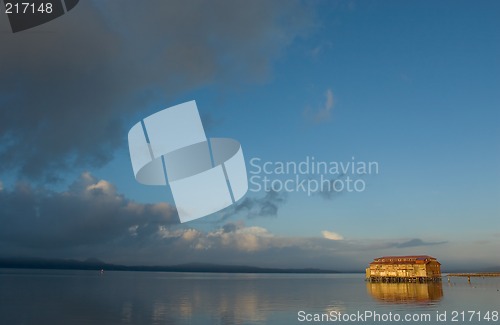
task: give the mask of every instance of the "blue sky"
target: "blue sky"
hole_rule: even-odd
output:
[[[500,265],[500,261],[491,261],[500,245],[500,95],[500,4],[494,1],[422,1],[346,2],[315,1],[289,4],[274,2],[265,16],[245,17],[255,34],[247,33],[244,25],[235,27],[235,35],[219,36],[220,28],[209,16],[205,32],[193,28],[194,33],[170,31],[161,39],[162,25],[157,25],[157,34],[141,39],[140,18],[126,27],[121,23],[130,13],[130,8],[108,3],[88,6],[72,13],[79,20],[98,21],[93,29],[106,31],[107,44],[116,39],[123,44],[92,56],[105,67],[114,66],[107,53],[118,55],[129,47],[135,49],[122,60],[128,64],[123,75],[109,73],[108,78],[137,78],[141,83],[130,88],[133,92],[116,94],[110,105],[131,106],[122,113],[118,108],[106,113],[123,123],[108,151],[113,157],[96,164],[85,162],[66,167],[59,182],[47,182],[38,176],[24,175],[6,164],[0,177],[6,192],[19,180],[61,193],[83,173],[88,171],[95,179],[88,184],[104,180],[116,188],[117,193],[138,204],[174,204],[169,188],[142,186],[134,180],[125,140],[127,130],[140,119],[167,107],[194,99],[204,120],[207,136],[235,138],[241,143],[247,163],[255,156],[265,161],[303,161],[307,156],[326,161],[377,161],[380,173],[364,177],[367,189],[360,193],[341,193],[333,198],[289,192],[278,204],[276,216],[254,217],[228,210],[182,225],[159,225],[167,238],[196,238],[198,245],[228,224],[237,226],[236,238],[250,236],[259,244],[246,252],[253,252],[249,264],[264,264],[279,250],[292,249],[283,265],[293,265],[292,260],[315,263],[297,256],[311,253],[306,250],[293,251],[303,240],[318,256],[347,261],[355,268],[379,254],[430,254],[456,265],[464,265],[459,253],[475,257],[482,266]],[[193,65],[194,73],[175,68],[178,53],[169,52],[170,46],[189,41],[190,35],[200,36],[213,52],[193,56],[194,63],[176,64],[186,70]],[[58,251],[56,256],[71,257],[94,253],[108,259],[133,264],[141,259],[127,260],[110,252],[76,247],[74,251]],[[166,60],[165,73],[173,73],[172,81],[153,72],[155,60]],[[195,261],[199,256],[193,252],[194,240],[180,250],[188,252],[186,261]],[[68,68],[69,79],[77,83],[88,75]],[[0,104],[7,109],[12,102],[7,93],[0,93]],[[70,21],[66,19],[41,28],[56,30]],[[171,258],[145,261],[152,264],[175,263]],[[246,197],[260,201],[267,193],[248,193]],[[106,125],[96,125],[93,130],[106,135]],[[34,255],[51,256],[53,252],[31,251]],[[70,147],[61,154],[64,160],[73,153]],[[336,262],[316,264],[325,267],[337,267]],[[234,252],[223,252],[231,263]],[[339,235],[330,241],[325,231]],[[202,66],[205,57],[216,63]],[[167,243],[162,243],[166,253],[173,248]],[[74,69],[87,69],[80,61]],[[92,111],[93,118],[100,119],[99,111]],[[279,12],[289,13],[286,23]],[[71,112],[85,114],[86,107]],[[126,242],[139,252],[138,244]],[[280,243],[270,244],[269,236]],[[20,73],[20,84],[27,82]],[[24,248],[19,251],[29,255],[30,251]],[[65,118],[54,114],[53,120]],[[187,48],[196,51],[198,44]],[[33,70],[25,69],[26,77]]]

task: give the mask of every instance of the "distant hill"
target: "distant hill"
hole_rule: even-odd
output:
[[[173,272],[196,272],[219,273],[294,273],[317,274],[323,274],[340,273],[337,271],[312,268],[293,269],[291,268],[268,268],[239,265],[224,265],[200,263],[192,263],[169,266],[142,266],[140,265],[130,266],[114,264],[109,264],[94,258],[90,258],[82,261],[70,259],[51,259],[29,258],[0,258],[0,268],[46,269],[92,270],[97,270],[134,271]]]

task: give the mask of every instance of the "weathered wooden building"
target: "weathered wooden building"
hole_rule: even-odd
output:
[[[366,280],[372,282],[434,282],[441,281],[441,275],[440,264],[435,257],[424,255],[419,255],[417,256],[387,256],[373,259],[374,260],[366,270]]]

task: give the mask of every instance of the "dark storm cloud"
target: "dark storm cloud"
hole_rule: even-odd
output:
[[[129,241],[140,242],[144,240],[150,240],[158,231],[159,227],[179,223],[177,213],[173,207],[165,203],[153,204],[140,204],[128,199],[117,193],[113,185],[106,181],[96,179],[86,172],[65,192],[57,193],[42,189],[36,189],[26,184],[19,184],[12,189],[0,190],[0,245],[10,245],[34,249],[53,249],[60,248],[69,249],[81,246],[96,246],[118,241]]]
[[[271,63],[290,42],[309,27],[310,13],[297,1],[146,1],[83,1],[71,12],[56,20],[28,31],[13,34],[2,33],[0,59],[0,169],[19,172],[23,176],[33,179],[54,179],[61,170],[84,166],[99,166],[110,160],[116,147],[122,145],[126,134],[124,120],[136,114],[152,103],[168,103],[173,97],[191,89],[214,83],[225,85],[260,80],[266,77]],[[7,17],[0,17],[0,29],[8,31]]]

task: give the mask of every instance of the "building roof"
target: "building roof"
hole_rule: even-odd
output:
[[[432,261],[439,263],[436,258],[426,255],[414,255],[412,256],[387,256],[376,258],[369,264],[426,264]]]

